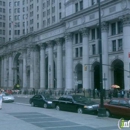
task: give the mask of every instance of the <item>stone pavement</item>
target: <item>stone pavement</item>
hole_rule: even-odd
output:
[[[59,111],[54,110],[56,109],[47,109],[36,107],[32,107],[29,105],[21,105],[15,103],[15,102],[13,103],[3,103],[3,107],[1,111],[0,109],[0,130],[119,130],[117,125],[119,119],[110,118],[106,117],[99,117],[94,115],[84,114],[79,114],[71,112]]]

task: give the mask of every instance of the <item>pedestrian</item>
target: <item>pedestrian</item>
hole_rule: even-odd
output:
[[[2,108],[2,93],[0,89],[0,111]]]

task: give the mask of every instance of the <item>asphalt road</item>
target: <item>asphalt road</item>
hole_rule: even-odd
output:
[[[30,97],[22,97],[14,96],[15,98],[15,103],[18,103],[29,104],[29,101]]]

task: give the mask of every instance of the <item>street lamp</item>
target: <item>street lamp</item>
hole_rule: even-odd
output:
[[[98,116],[101,117],[105,117],[106,115],[106,111],[104,107],[103,92],[103,83],[102,68],[102,44],[101,29],[101,13],[100,4],[100,0],[98,0],[99,15],[99,42],[100,54],[99,52],[100,60],[100,106],[98,112]]]

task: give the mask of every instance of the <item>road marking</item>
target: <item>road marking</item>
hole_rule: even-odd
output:
[[[29,106],[30,104],[23,103],[15,102],[13,103],[20,105],[24,105]]]

